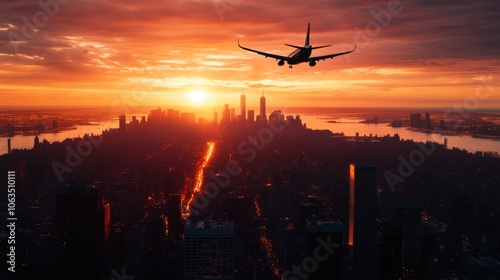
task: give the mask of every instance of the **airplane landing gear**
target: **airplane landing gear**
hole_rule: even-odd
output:
[[[289,67],[290,69],[294,67],[292,66],[291,64]]]

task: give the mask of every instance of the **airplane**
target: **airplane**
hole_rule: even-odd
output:
[[[326,45],[314,47],[309,44],[310,30],[310,23],[308,23],[307,33],[304,46],[297,46],[289,44],[284,45],[295,48],[297,48],[287,56],[283,56],[275,54],[255,50],[241,46],[238,38],[238,46],[243,49],[252,52],[268,57],[274,58],[277,60],[279,60],[278,65],[283,67],[285,61],[289,64],[289,68],[292,68],[294,65],[306,62],[308,62],[311,67],[315,66],[317,61],[323,60],[334,57],[351,53],[356,50],[356,46],[350,51],[332,54],[327,55],[317,56],[310,57],[312,50],[332,46],[330,45]]]

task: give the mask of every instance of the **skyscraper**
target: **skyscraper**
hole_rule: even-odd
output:
[[[350,190],[349,213],[349,231],[348,244],[353,246],[353,279],[378,279],[379,277],[381,234],[376,230],[375,223],[376,203],[377,171],[377,167],[373,165],[355,164],[350,164]]]
[[[119,118],[119,130],[123,132],[126,131],[126,115],[120,115]]]
[[[342,279],[343,273],[343,265],[342,261],[343,255],[342,251],[343,247],[343,224],[338,220],[322,220],[313,218],[311,219],[306,219],[306,238],[307,254],[310,256],[318,255],[318,252],[324,253],[321,244],[329,243],[333,243],[332,247],[329,252],[325,250],[325,253],[329,256],[323,261],[319,260],[317,270],[311,273],[309,279]]]
[[[226,104],[224,106],[222,117],[223,115],[222,119],[222,123],[226,124],[230,122],[230,111],[229,106],[230,105]]]
[[[248,115],[247,120],[250,122],[254,122],[255,118],[255,111],[253,110],[248,110]]]
[[[419,228],[421,220],[421,207],[417,203],[410,201],[402,201],[393,205],[394,211],[394,222],[396,227],[399,228],[402,234],[402,239],[401,250],[402,248],[401,260],[402,278],[410,280],[413,279],[418,279],[417,274],[421,265],[420,261],[422,252],[421,249],[422,238],[419,232]]]
[[[231,221],[220,221],[197,219],[188,219],[185,224],[184,275],[184,280],[213,279],[234,279],[234,223]]]
[[[262,121],[266,120],[266,99],[263,93],[260,99],[260,120]]]
[[[109,239],[110,233],[110,204],[103,199],[104,192],[102,187],[91,185],[85,186],[66,186],[59,189],[56,195],[56,210],[57,216],[56,220],[59,234],[66,244],[67,272],[68,279],[99,279],[99,275],[106,271],[106,254],[104,249]]]
[[[430,115],[427,111],[425,114],[425,123],[424,125],[425,129],[431,129],[431,122]]]
[[[241,120],[244,121],[246,120],[246,97],[244,93],[240,96],[240,112]]]

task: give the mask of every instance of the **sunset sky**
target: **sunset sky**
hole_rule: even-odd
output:
[[[150,0],[146,1],[128,0],[1,0],[0,5],[0,107],[35,106],[142,106],[157,105],[163,107],[197,105],[188,97],[194,89],[206,93],[197,106],[219,108],[228,103],[238,106],[240,93],[245,90],[249,106],[256,106],[263,89],[266,95],[281,106],[340,107],[449,107],[466,104],[483,108],[500,108],[500,1],[422,0],[401,1],[347,0],[294,1],[232,0]],[[302,63],[289,70],[288,66],[279,67],[276,60],[241,50],[237,45],[237,38],[246,47],[288,56],[293,49],[282,44],[303,45],[308,22],[311,22],[311,45],[333,44],[332,47],[313,51],[313,56],[349,50],[357,43],[358,47],[355,53],[320,62],[314,68]]]

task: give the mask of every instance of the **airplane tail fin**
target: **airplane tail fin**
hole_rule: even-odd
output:
[[[305,42],[305,46],[308,46],[309,45],[310,31],[310,23],[308,23],[308,25],[306,37]]]
[[[331,45],[324,45],[322,46],[312,47],[312,49],[316,49],[328,47],[333,46]]]

